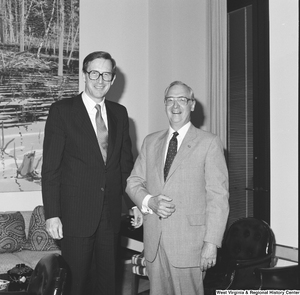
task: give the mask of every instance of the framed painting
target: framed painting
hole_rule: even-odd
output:
[[[78,94],[79,74],[79,0],[0,0],[0,157],[0,192],[29,191],[41,190],[41,174],[44,128],[50,106],[53,102]]]

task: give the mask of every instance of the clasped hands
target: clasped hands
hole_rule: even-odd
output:
[[[172,199],[166,196],[162,195],[158,195],[150,198],[148,202],[148,207],[157,215],[158,215],[160,219],[163,218],[165,219],[171,216],[175,211],[175,205],[171,203]],[[137,228],[141,226],[143,222],[143,215],[140,210],[136,207],[132,208],[133,213],[133,217],[131,223],[134,228]]]
[[[158,196],[151,197],[148,202],[148,207],[156,214],[161,218],[165,219],[169,217],[175,212],[176,208],[175,209],[175,204],[171,203],[172,201],[173,200],[169,197],[162,195],[156,195]]]

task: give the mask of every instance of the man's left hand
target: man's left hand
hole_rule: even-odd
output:
[[[201,256],[200,265],[201,271],[205,271],[210,268],[214,266],[216,264],[217,252],[217,246],[211,243],[206,242],[205,241],[201,252]]]

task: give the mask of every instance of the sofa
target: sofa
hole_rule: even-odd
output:
[[[24,264],[34,269],[39,260],[47,254],[56,253],[61,253],[59,243],[51,238],[45,230],[45,225],[44,210],[40,196],[36,197],[17,200],[13,197],[11,199],[6,197],[5,199],[0,195],[0,274],[5,273],[18,264]],[[12,210],[11,204],[15,204],[16,210]],[[9,202],[11,206],[7,206],[6,202]],[[28,210],[28,207],[32,207],[32,210]],[[25,210],[20,210],[23,206]]]

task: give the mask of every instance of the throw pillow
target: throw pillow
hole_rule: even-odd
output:
[[[24,245],[23,244],[23,249],[37,251],[47,251],[58,250],[60,249],[57,243],[47,232],[45,227],[45,223],[44,210],[43,206],[37,206],[33,211],[31,216],[29,228],[28,237]]]
[[[12,213],[1,213],[0,216],[0,253],[9,253],[14,252],[20,250],[26,238],[25,231],[25,223],[22,215],[19,211]]]

